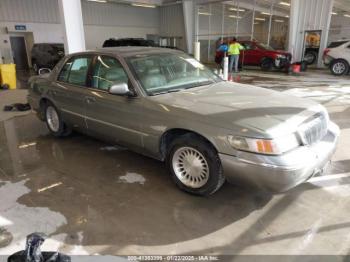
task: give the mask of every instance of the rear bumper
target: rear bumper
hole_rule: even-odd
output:
[[[27,97],[27,101],[30,105],[33,112],[34,111],[39,119],[43,121],[44,121],[44,117],[43,114],[40,109],[40,103],[39,99],[35,98],[29,94]]]
[[[243,152],[236,156],[219,154],[226,178],[229,182],[252,185],[261,189],[274,192],[282,192],[292,188],[306,181],[313,176],[322,173],[329,162],[335,151],[339,133],[339,128],[335,124],[331,123],[327,135],[319,142],[311,146],[304,146],[280,156],[275,156],[261,155]]]
[[[325,66],[329,66],[331,63],[333,59],[331,56],[325,55],[327,56],[323,56],[323,62]]]

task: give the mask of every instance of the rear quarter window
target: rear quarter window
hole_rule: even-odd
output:
[[[340,46],[350,41],[337,41],[335,42],[331,42],[328,46],[328,48],[335,48]]]
[[[66,82],[72,84],[81,86],[85,86],[86,85],[86,81],[87,75],[92,59],[93,58],[89,56],[87,57],[79,57],[71,58],[63,67],[59,75],[57,80],[61,82]]]

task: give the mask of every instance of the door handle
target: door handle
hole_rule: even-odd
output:
[[[93,97],[86,97],[85,100],[88,104],[95,102],[97,100]]]

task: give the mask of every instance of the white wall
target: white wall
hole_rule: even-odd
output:
[[[349,17],[345,17],[342,15],[332,15],[331,23],[330,27],[328,43],[329,42],[336,40],[346,39],[350,39],[350,19]]]
[[[104,41],[105,40],[111,37],[115,37],[119,38],[124,37],[141,37],[145,38],[147,34],[159,34],[159,28],[153,28],[131,27],[107,26],[85,25],[85,32],[86,48],[91,50],[92,49],[101,48]]]
[[[159,8],[149,8],[135,7],[124,4],[113,4],[111,3],[105,4],[90,2],[83,0],[82,7],[86,44],[87,49],[94,49],[102,46],[103,41],[111,37],[146,37],[147,34],[159,34],[160,30],[159,22],[160,20],[160,12]],[[14,26],[16,24],[26,25],[28,32],[33,32],[35,43],[46,42],[63,42],[63,31],[60,20],[57,0],[0,0],[0,51],[1,55],[6,57],[8,62],[10,51],[9,34],[6,33],[6,27],[11,31],[15,31]]]

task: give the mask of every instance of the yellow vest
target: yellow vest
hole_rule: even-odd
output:
[[[228,51],[229,55],[239,55],[240,53],[240,49],[244,49],[243,48],[240,44],[236,42],[237,43],[233,43],[229,45],[229,49]]]

